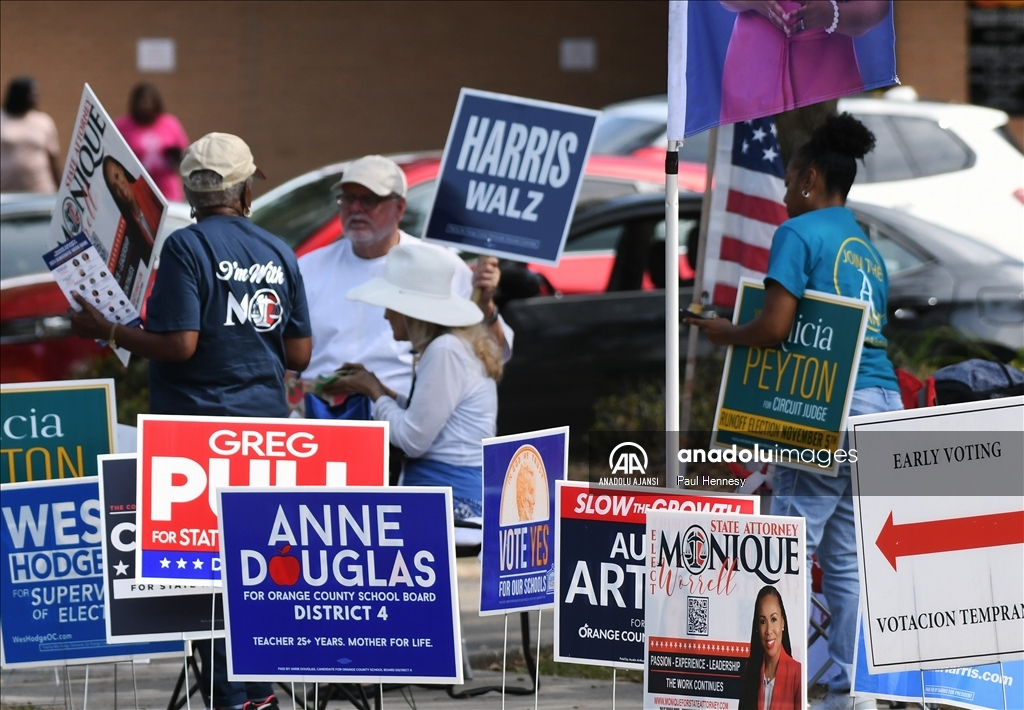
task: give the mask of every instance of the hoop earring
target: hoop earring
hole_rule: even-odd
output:
[[[194,219],[196,215],[194,207],[190,209],[190,218]]]
[[[806,190],[801,191],[801,195],[805,198],[809,198],[810,196],[810,192]]]
[[[251,214],[251,210],[248,206],[244,208],[243,213],[245,217],[249,217]]]

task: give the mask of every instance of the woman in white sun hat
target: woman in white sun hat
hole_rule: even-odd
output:
[[[424,244],[400,244],[387,253],[383,277],[377,277],[349,291],[346,298],[385,308],[385,318],[389,321],[396,340],[411,342],[414,353],[412,390],[408,399],[390,390],[360,364],[347,363],[341,368],[351,372],[337,381],[343,388],[369,396],[374,402],[374,419],[389,421],[391,443],[406,452],[401,484],[452,486],[455,518],[461,520],[481,517],[482,473],[481,439],[495,435],[497,407],[496,383],[502,372],[501,349],[482,324],[484,315],[474,302],[451,293],[454,264],[440,248]]]

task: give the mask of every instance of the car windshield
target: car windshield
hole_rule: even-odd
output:
[[[330,192],[330,187],[340,178],[336,173],[318,179],[297,188],[275,200],[253,211],[251,218],[252,222],[280,238],[294,249],[318,230],[327,222],[337,217],[338,209],[335,198]]]
[[[664,120],[614,115],[602,119],[597,127],[592,152],[596,154],[611,155],[629,155],[641,149],[651,147],[662,148],[666,147],[655,142],[664,137],[666,132],[666,124]],[[679,159],[684,162],[705,164],[707,159],[709,133],[705,131],[686,138],[679,152]]]
[[[4,217],[0,229],[0,278],[4,279],[47,272],[42,256],[48,249],[46,239],[50,224],[50,213],[32,215]]]

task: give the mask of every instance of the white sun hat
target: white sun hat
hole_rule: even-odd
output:
[[[383,276],[374,278],[348,291],[346,295],[347,299],[385,308],[419,320],[448,327],[463,327],[480,323],[484,318],[483,313],[473,301],[452,294],[451,286],[455,271],[454,261],[437,247],[420,244],[401,244],[392,248],[386,256]]]

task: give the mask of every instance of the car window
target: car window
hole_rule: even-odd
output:
[[[421,237],[425,226],[425,221],[436,191],[436,180],[431,180],[412,187],[408,189],[406,198],[407,204],[405,213],[399,224],[400,229],[413,236]]]
[[[974,161],[974,154],[952,132],[930,119],[899,116],[894,116],[889,118],[901,138],[907,160],[915,169],[916,176],[922,177],[957,171],[970,167]]]
[[[875,135],[876,143],[874,150],[865,156],[863,166],[858,165],[855,183],[871,183],[910,179],[914,177],[914,172],[904,155],[899,138],[886,116],[867,114],[861,114],[856,116]]]
[[[570,240],[566,243],[564,251],[567,253],[574,252],[608,251],[615,251],[624,230],[624,224],[619,223],[603,227],[580,235]]]
[[[628,155],[639,149],[648,147],[666,131],[665,121],[623,116],[613,116],[601,120],[597,127],[592,150],[594,154],[615,155]]]
[[[48,250],[47,239],[50,223],[50,214],[2,219],[0,230],[2,237],[0,244],[0,278],[5,279],[14,277],[46,272],[45,264],[41,256]]]
[[[251,218],[254,223],[285,241],[293,249],[313,234],[328,221],[337,217],[338,209],[335,197],[330,192],[330,188],[338,179],[338,175],[330,175],[297,188],[266,205],[254,211]]]
[[[577,214],[596,205],[612,199],[638,193],[637,184],[631,181],[609,178],[596,178],[584,177],[577,200],[575,210]]]
[[[893,237],[873,223],[858,222],[882,257],[887,273],[890,277],[926,263],[926,259],[914,253],[896,241]]]

